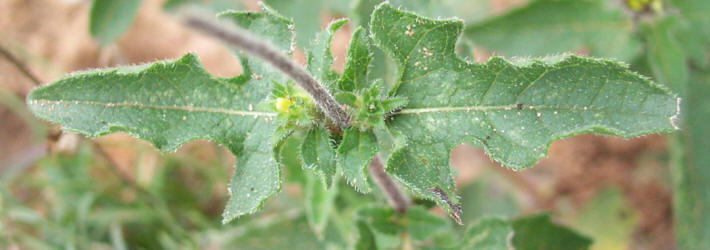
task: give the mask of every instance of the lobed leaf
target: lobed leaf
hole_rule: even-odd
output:
[[[531,165],[546,154],[548,146],[553,140],[585,132],[592,132],[627,137],[674,130],[673,118],[678,114],[677,98],[666,89],[629,70],[624,65],[611,61],[572,56],[510,62],[496,56],[483,64],[470,64],[454,55],[454,46],[463,28],[462,22],[456,19],[436,20],[399,10],[387,4],[381,4],[374,11],[370,25],[372,39],[398,63],[399,76],[391,94],[409,98],[409,104],[392,118],[388,126],[406,136],[406,143],[401,143],[387,161],[387,171],[419,195],[434,200],[456,216],[458,203],[448,158],[450,149],[461,142],[484,147],[491,158],[515,169],[521,169]]]
[[[53,83],[35,89],[28,95],[27,102],[33,112],[42,118],[62,124],[64,129],[92,136],[98,136],[118,131],[125,131],[138,138],[148,140],[161,150],[168,151],[191,139],[204,138],[224,144],[238,159],[229,189],[230,198],[223,213],[223,222],[226,223],[239,216],[255,212],[267,198],[280,189],[279,169],[272,152],[273,148],[270,138],[276,127],[274,113],[262,110],[260,104],[270,92],[272,81],[281,81],[285,79],[280,73],[258,61],[253,61],[246,57],[241,58],[244,74],[231,78],[219,78],[211,75],[203,69],[195,55],[188,54],[177,60],[157,62],[145,65],[93,70],[72,74]],[[227,12],[220,15],[268,39],[285,52],[290,48],[292,35],[289,21],[263,6],[266,11],[261,13],[237,12]]]

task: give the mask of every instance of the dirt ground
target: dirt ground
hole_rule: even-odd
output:
[[[493,166],[496,172],[513,182],[519,191],[518,198],[528,212],[543,209],[556,211],[568,206],[581,207],[603,187],[614,186],[621,190],[626,200],[641,216],[632,236],[634,249],[673,249],[671,201],[668,167],[662,159],[666,153],[665,137],[656,135],[626,140],[602,136],[583,135],[557,141],[552,144],[549,155],[530,169],[516,173],[491,163],[481,150],[464,146],[455,148],[451,160],[461,175],[457,179],[459,185],[474,179],[481,168]],[[87,31],[89,1],[79,0],[2,0],[0,4],[0,46],[10,51],[44,82],[52,81],[66,72],[91,68],[144,62],[177,57],[187,52],[195,52],[208,70],[215,75],[226,76],[238,74],[241,68],[233,55],[217,41],[183,27],[159,8],[162,1],[152,0],[143,1],[137,19],[115,45],[102,49],[92,40]],[[0,104],[0,143],[0,164],[7,166],[41,156],[45,151],[45,141],[37,140],[30,129],[20,116]],[[104,136],[98,140],[122,168],[129,169],[137,159],[135,148],[146,143],[137,141],[124,134]],[[7,60],[0,58],[0,89],[23,97],[35,85]],[[336,59],[334,69],[341,70],[350,30],[347,26],[337,33],[332,50]],[[496,8],[503,9],[516,1],[494,1]],[[322,20],[325,25],[331,18],[325,13]],[[254,2],[250,1],[247,8],[256,9]],[[50,135],[57,132],[57,126],[50,128]],[[302,53],[296,53],[297,60],[302,60]],[[198,141],[190,144],[205,144],[210,142]],[[486,57],[476,57],[480,61]]]

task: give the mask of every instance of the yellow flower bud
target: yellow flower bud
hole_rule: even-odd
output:
[[[286,98],[277,98],[276,101],[275,106],[276,110],[280,113],[285,113],[283,114],[289,113],[289,109],[292,102],[290,99]]]

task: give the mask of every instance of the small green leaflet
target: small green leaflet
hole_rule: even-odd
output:
[[[366,193],[371,190],[368,181],[366,170],[371,158],[377,153],[377,143],[375,135],[372,131],[361,131],[355,128],[351,129],[345,129],[343,139],[337,150],[338,158],[337,156],[338,163],[342,170],[345,178],[349,184],[357,189],[358,191]]]
[[[142,0],[93,0],[90,11],[89,26],[90,34],[102,45],[106,45],[112,42],[120,36],[129,26],[133,21],[135,15]]]
[[[341,77],[338,81],[338,87],[340,90],[349,91],[364,89],[368,87],[370,83],[368,80],[368,74],[370,70],[370,64],[372,60],[372,54],[367,33],[362,27],[358,27],[353,33],[347,52],[343,75]]]
[[[473,40],[475,44],[507,56],[544,56],[556,53],[566,52],[581,48],[586,48],[592,56],[611,57],[626,60],[634,57],[641,47],[633,33],[634,29],[631,18],[627,17],[619,7],[613,6],[606,0],[535,0],[524,6],[501,15],[466,27],[466,36]]]
[[[677,115],[679,99],[666,89],[631,71],[625,66],[613,61],[570,56],[510,62],[496,56],[483,64],[469,64],[454,55],[455,44],[464,24],[456,19],[436,20],[399,10],[386,3],[378,6],[373,13],[370,25],[371,35],[376,44],[398,63],[399,75],[391,94],[408,98],[409,104],[392,118],[388,126],[406,136],[406,142],[393,152],[387,161],[386,170],[413,191],[426,198],[432,199],[456,216],[459,212],[448,156],[451,148],[462,142],[484,147],[491,158],[515,169],[527,168],[546,154],[548,146],[553,140],[585,132],[592,132],[627,137],[674,130],[673,118]]]
[[[316,34],[316,38],[312,43],[311,49],[307,53],[306,69],[328,90],[332,90],[334,88],[335,82],[339,77],[337,73],[331,69],[331,67],[333,60],[330,49],[331,42],[336,31],[342,27],[347,21],[347,19],[339,19],[330,23],[325,30]]]
[[[333,177],[336,173],[336,152],[328,133],[325,128],[315,127],[309,131],[300,147],[301,156],[303,163],[303,167],[314,171],[321,177],[322,181],[325,185],[330,186],[333,182]]]
[[[267,198],[280,189],[279,168],[273,156],[270,138],[275,128],[275,113],[260,110],[260,104],[270,92],[272,81],[286,80],[281,74],[260,62],[241,57],[244,74],[231,78],[218,78],[212,76],[202,68],[195,55],[188,54],[175,61],[162,61],[145,65],[93,70],[71,74],[53,83],[34,89],[27,99],[28,105],[35,114],[50,121],[61,123],[65,130],[74,131],[91,136],[98,136],[118,131],[125,131],[136,137],[150,141],[158,148],[165,151],[173,150],[186,141],[198,138],[207,138],[223,144],[238,157],[229,191],[231,197],[223,213],[223,222],[226,223],[239,216],[255,212]],[[265,12],[258,13],[236,12],[224,13],[220,15],[269,40],[286,53],[291,47],[292,35],[289,21],[264,6]]]

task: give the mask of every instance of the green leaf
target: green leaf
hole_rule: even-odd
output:
[[[339,75],[330,68],[333,62],[332,55],[330,49],[331,42],[336,31],[344,25],[347,21],[347,19],[339,19],[330,23],[326,29],[316,35],[316,39],[312,43],[307,55],[306,69],[328,90],[333,90]]]
[[[589,201],[583,208],[578,211],[574,224],[580,231],[594,239],[594,243],[591,247],[592,250],[618,250],[627,249],[631,242],[633,232],[637,225],[637,221],[634,214],[634,210],[627,205],[622,194],[618,189],[612,188],[607,188],[600,191],[593,200]]]
[[[96,70],[72,74],[51,84],[37,88],[28,95],[28,104],[33,112],[40,117],[63,124],[63,129],[91,136],[98,136],[118,131],[126,131],[135,137],[147,140],[163,151],[173,150],[186,141],[198,138],[207,138],[223,144],[237,156],[237,166],[229,188],[232,196],[224,213],[225,222],[244,214],[254,212],[266,198],[279,190],[279,174],[278,167],[272,156],[268,141],[274,128],[273,113],[258,111],[252,108],[266,96],[246,93],[260,93],[259,86],[240,78],[225,79],[213,77],[201,67],[195,55],[188,54],[175,61],[164,61],[146,65]]]
[[[370,83],[368,79],[368,74],[370,67],[372,58],[372,54],[369,43],[369,39],[367,36],[367,32],[359,26],[354,32],[348,47],[343,74],[338,82],[338,88],[345,91],[353,91],[367,88]]]
[[[255,212],[266,198],[279,190],[279,169],[272,156],[269,139],[274,128],[274,114],[252,109],[267,93],[258,94],[262,87],[247,81],[242,77],[227,79],[213,77],[201,67],[195,55],[188,54],[175,61],[162,61],[147,65],[95,70],[72,74],[53,83],[37,88],[30,93],[27,100],[30,109],[39,117],[62,124],[64,130],[74,131],[91,136],[99,136],[118,131],[126,131],[135,137],[147,140],[163,151],[173,150],[186,141],[198,138],[206,138],[224,144],[237,158],[237,164],[232,181],[229,186],[231,197],[223,213],[225,223],[241,215]]]
[[[319,127],[313,127],[308,132],[300,148],[301,156],[305,168],[315,171],[322,180],[325,185],[332,185],[333,181],[333,176],[337,173],[336,164],[335,149],[326,129]]]
[[[512,221],[514,235],[512,239],[512,243],[515,249],[520,250],[537,250],[541,249],[550,250],[563,250],[588,249],[592,242],[590,239],[567,228],[556,224],[551,221],[549,214],[537,214],[519,218]]]
[[[680,25],[678,20],[673,16],[667,16],[650,24],[642,26],[641,32],[645,36],[647,52],[647,57],[648,63],[657,81],[664,84],[669,87],[677,93],[683,93],[688,80],[688,71],[685,53],[681,43],[675,38],[678,37]]]
[[[306,213],[310,227],[311,227],[318,237],[322,239],[324,235],[324,231],[329,221],[329,218],[333,209],[335,199],[338,193],[338,187],[337,183],[333,183],[332,187],[328,189],[324,183],[320,179],[311,174],[306,174],[305,196],[306,202]]]
[[[366,170],[371,158],[377,153],[378,146],[374,133],[370,131],[361,131],[357,129],[352,128],[348,129],[344,129],[343,139],[340,144],[337,150],[337,160],[338,164],[342,170],[346,181],[357,190],[364,193],[370,192],[370,187],[368,182]]]
[[[515,169],[521,169],[531,165],[546,154],[548,146],[553,140],[585,132],[592,132],[627,137],[674,130],[672,119],[677,113],[677,98],[664,88],[612,61],[570,56],[512,63],[496,56],[484,64],[469,64],[454,55],[454,47],[463,26],[460,20],[435,20],[398,10],[387,4],[382,4],[374,11],[370,26],[373,40],[398,63],[400,74],[392,94],[409,98],[409,104],[393,117],[389,126],[407,137],[407,141],[394,151],[387,161],[387,171],[419,195],[435,201],[457,216],[457,199],[448,157],[451,148],[462,142],[484,147],[491,158]]]
[[[683,101],[683,123],[681,132],[675,138],[671,147],[674,165],[673,170],[674,193],[673,198],[674,221],[674,232],[678,249],[684,250],[697,249],[710,249],[710,217],[703,212],[710,211],[710,156],[710,141],[706,138],[710,138],[710,85],[710,71],[692,71],[687,91],[687,95]]]
[[[119,1],[111,0],[93,0],[90,11],[89,26],[90,34],[102,45],[106,45],[112,42],[120,36],[130,25],[132,23],[141,2],[141,0],[123,0]]]
[[[611,57],[627,60],[634,56],[640,47],[638,41],[634,39],[632,19],[624,15],[620,7],[610,6],[606,0],[534,0],[524,6],[501,15],[467,27],[466,34],[475,44],[507,56],[543,56],[555,53],[565,52],[584,47],[594,56]]]
[[[510,225],[509,221],[499,217],[483,217],[470,227],[466,231],[461,249],[482,250],[488,250],[511,249],[509,243],[509,239],[514,235],[512,226]]]
[[[282,81],[286,78],[263,62],[251,60],[247,57],[240,58],[245,74],[231,78],[218,78],[212,76],[202,68],[195,55],[188,54],[177,60],[157,62],[152,64],[95,70],[72,74],[51,84],[37,88],[28,95],[28,103],[33,112],[42,118],[62,124],[65,130],[74,131],[91,136],[98,136],[117,131],[125,131],[136,137],[150,141],[158,148],[165,151],[173,150],[186,141],[198,138],[206,138],[224,144],[238,159],[229,188],[230,198],[223,213],[223,222],[226,223],[241,215],[255,212],[267,198],[280,189],[279,170],[272,152],[273,148],[270,138],[276,127],[274,120],[276,113],[258,110],[270,91],[273,81]],[[278,48],[288,52],[291,40],[290,21],[273,12],[267,6],[262,6],[265,11],[260,13],[240,12],[225,12],[222,16],[268,40]]]

